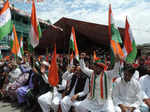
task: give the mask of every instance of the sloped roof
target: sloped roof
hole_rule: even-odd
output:
[[[74,25],[76,35],[77,43],[80,43],[80,40],[85,40],[85,43],[83,42],[80,44],[90,44],[90,43],[101,46],[109,47],[109,41],[108,30],[108,26],[99,24],[92,23],[76,20],[68,18],[61,18],[61,19],[54,24],[54,25],[59,27],[63,29],[63,31],[59,30],[61,29],[56,29],[50,25],[48,29],[47,30],[43,32],[43,36],[38,47],[36,48],[41,49],[43,49],[52,46],[56,42],[57,49],[62,49],[67,48],[68,50],[70,36],[71,32],[72,25],[73,27]],[[122,38],[123,38],[124,34],[124,30],[125,29],[119,28],[120,33]],[[89,47],[88,45],[87,47]],[[89,41],[86,41],[87,40]]]

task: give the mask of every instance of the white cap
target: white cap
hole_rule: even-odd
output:
[[[43,60],[42,64],[48,67],[49,67],[50,64],[48,62],[44,61]]]

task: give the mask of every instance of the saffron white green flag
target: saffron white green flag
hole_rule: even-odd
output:
[[[9,4],[8,0],[7,0],[5,4],[4,3],[4,7],[0,10],[0,40],[4,38],[3,37],[7,36],[8,34],[8,32],[9,34],[12,29],[11,14],[9,6]]]
[[[110,45],[112,50],[111,59],[112,62],[110,63],[114,63],[114,59],[116,58],[113,58],[117,56],[117,55],[121,58],[125,57],[124,56],[123,50],[122,49],[120,45],[122,43],[122,39],[121,38],[120,33],[116,24],[115,23],[113,16],[112,10],[111,9],[111,5],[109,5],[109,16],[107,17],[109,17],[108,21],[109,25],[108,29],[109,28],[110,43]]]
[[[24,55],[23,44],[23,37],[21,37],[20,42],[20,48],[22,56]]]
[[[33,0],[32,5],[31,21],[31,25],[30,36],[30,43],[34,49],[39,43],[40,37],[42,36],[41,33],[42,35],[40,25],[37,18],[36,17],[36,10],[34,0]]]
[[[22,58],[20,47],[18,40],[17,34],[16,31],[14,24],[13,26],[13,33],[11,37],[12,41],[10,42],[12,42],[11,45],[12,49],[11,47],[11,51],[14,55],[19,57]]]
[[[135,40],[134,40],[130,25],[128,22],[127,18],[126,17],[126,22],[125,33],[124,46],[123,50],[125,55],[125,61],[130,62],[128,63],[133,63],[135,60],[137,54],[137,50]]]
[[[75,57],[79,62],[79,53],[76,40],[75,31],[73,26],[72,29],[72,30],[70,38],[70,47],[69,45],[70,49],[72,49],[75,53]]]

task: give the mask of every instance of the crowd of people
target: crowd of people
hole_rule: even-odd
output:
[[[40,57],[33,56],[27,53],[22,59],[16,59],[10,56],[8,56],[0,60],[0,100],[4,101],[8,101],[12,103],[12,105],[23,109],[28,112],[30,111],[33,112],[150,112],[150,57],[139,57],[135,63],[131,64],[120,61],[119,57],[116,57],[114,65],[112,67],[110,60],[105,58],[99,58],[93,61],[93,57],[85,53],[80,53],[80,59],[78,62],[75,58],[72,65],[69,61],[69,55],[61,54],[57,55],[57,62],[59,78],[59,84],[54,87],[49,83],[48,78],[48,74],[51,62],[51,56],[38,56]]]

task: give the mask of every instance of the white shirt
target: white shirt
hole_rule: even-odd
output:
[[[116,63],[113,69],[108,71],[105,71],[106,75],[107,73],[108,78],[107,82],[108,88],[108,99],[111,99],[112,85],[112,78],[120,76],[119,75],[119,68],[120,64],[118,63]],[[95,88],[96,90],[95,89],[96,97],[95,95],[96,98],[98,103],[101,104],[106,102],[104,101],[105,99],[104,100],[100,98],[100,91],[99,84],[100,80],[98,75],[96,79],[96,84]],[[83,59],[81,59],[80,62],[80,66],[82,71],[90,77],[91,77],[94,71],[86,67]]]
[[[118,106],[119,104],[123,104],[130,107],[135,107],[135,108],[139,107],[142,102],[141,95],[141,90],[139,82],[133,78],[128,82],[125,82],[124,79],[119,78],[115,81],[115,85],[113,89],[113,97],[114,105]]]
[[[21,72],[20,68],[17,68],[15,69],[10,72],[9,73],[10,78],[10,82],[14,82],[21,74],[22,76],[22,72]]]
[[[96,83],[95,90],[95,98],[91,99],[88,99],[88,98],[83,101],[82,105],[87,109],[92,111],[93,112],[105,111],[109,109],[108,108],[112,110],[113,110],[113,105],[111,96],[112,92],[112,78],[116,77],[120,77],[119,76],[120,63],[116,63],[113,69],[114,70],[110,70],[105,72],[108,77],[107,83],[108,87],[108,99],[102,99],[100,96],[100,91],[99,84],[100,86],[99,82],[100,84],[99,74],[97,77],[95,83]],[[83,59],[80,59],[80,67],[83,72],[90,77],[91,77],[94,72],[94,71],[86,67]],[[87,96],[90,96],[90,92],[89,95]]]
[[[87,94],[88,94],[89,90],[89,78],[87,78],[85,84],[83,91],[82,91],[77,94],[81,97]],[[69,73],[71,72],[67,71],[63,74],[62,78],[65,80],[69,81],[70,84],[72,82],[70,81],[74,73]],[[73,88],[69,96],[73,97],[72,96],[74,95],[75,89],[78,79],[77,79]]]
[[[141,77],[139,81],[141,85],[141,87],[144,93],[144,98],[150,98],[150,75],[145,75]]]

